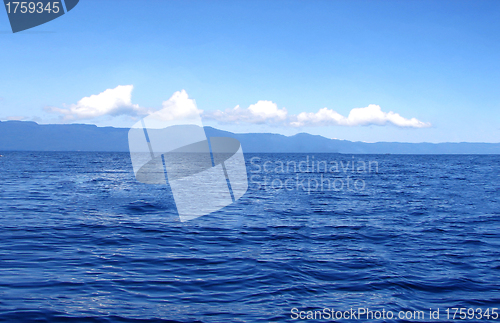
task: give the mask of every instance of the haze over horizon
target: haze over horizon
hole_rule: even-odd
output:
[[[499,43],[500,3],[493,1],[472,2],[468,1],[396,1],[374,2],[367,1],[267,2],[169,2],[151,1],[138,6],[133,2],[111,2],[85,1],[69,14],[29,31],[14,34],[0,33],[2,48],[0,56],[4,78],[0,79],[0,120],[32,120],[42,124],[59,123],[80,123],[129,128],[142,117],[166,107],[172,107],[173,117],[196,112],[201,112],[204,125],[237,133],[261,132],[291,135],[302,132],[353,141],[378,142],[500,142],[500,93],[497,88],[500,83]],[[0,30],[8,30],[7,14],[0,14]],[[147,15],[149,19],[134,19]]]

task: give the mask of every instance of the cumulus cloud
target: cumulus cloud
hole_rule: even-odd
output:
[[[322,108],[317,113],[309,112],[303,112],[296,115],[289,115],[286,108],[279,109],[276,104],[270,101],[258,101],[257,103],[245,109],[238,106],[232,109],[227,109],[223,111],[219,110],[206,114],[205,117],[216,120],[223,123],[238,123],[242,122],[251,123],[262,123],[288,125],[293,127],[314,126],[330,126],[334,125],[343,126],[349,126],[384,125],[391,124],[400,127],[422,128],[431,126],[430,123],[423,122],[415,118],[407,119],[394,112],[383,112],[380,106],[372,104],[363,108],[356,108],[352,109],[347,117],[344,116],[333,110],[326,108]]]
[[[162,103],[162,109],[154,113],[153,116],[157,119],[164,121],[168,121],[186,119],[198,118],[203,111],[198,109],[194,100],[189,98],[185,90],[175,92],[168,100],[167,100]]]
[[[287,120],[288,115],[288,111],[284,108],[279,109],[276,103],[271,102],[273,101],[260,100],[255,104],[251,105],[247,108],[241,108],[239,105],[232,109],[227,109],[223,111],[219,110],[203,115],[209,119],[214,119],[223,123],[238,123],[242,122],[258,124],[269,123],[282,123]]]
[[[150,112],[148,109],[142,108],[138,105],[131,102],[131,96],[133,88],[133,85],[120,85],[115,88],[106,90],[98,94],[83,98],[76,103],[65,108],[49,107],[45,108],[46,111],[62,114],[63,120],[70,120],[91,119],[107,115],[114,116],[124,115],[135,116],[145,115]]]
[[[335,111],[324,107],[315,113],[309,113],[303,112],[292,118],[293,120],[290,124],[295,127],[306,126],[325,126],[330,125],[353,126],[380,125],[392,124],[401,127],[407,127],[418,128],[429,127],[430,123],[423,122],[415,118],[408,119],[403,117],[399,114],[391,111],[389,112],[383,112],[380,106],[371,104],[367,107],[361,108],[356,108],[352,109],[346,118]]]

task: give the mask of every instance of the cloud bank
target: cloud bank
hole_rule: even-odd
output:
[[[347,117],[344,116],[333,110],[326,108],[322,108],[317,113],[307,112],[303,112],[296,115],[289,115],[286,108],[278,109],[277,105],[270,101],[260,101],[246,109],[238,106],[232,109],[218,110],[204,115],[205,118],[217,120],[222,123],[244,123],[285,125],[294,127],[317,126],[357,126],[378,125],[382,126],[390,124],[400,127],[415,128],[431,127],[430,123],[423,122],[415,118],[408,119],[395,112],[383,112],[380,106],[371,104],[363,108],[356,108],[352,109]]]
[[[242,123],[298,127],[327,126],[358,126],[377,125],[382,126],[390,124],[398,127],[415,128],[431,127],[431,123],[423,122],[415,118],[408,119],[395,112],[383,112],[380,106],[371,104],[363,108],[353,108],[346,117],[331,109],[325,107],[315,112],[302,112],[296,115],[290,115],[286,108],[278,108],[277,104],[271,101],[261,100],[247,108],[243,108],[239,106],[222,111],[218,110],[205,113],[196,107],[196,102],[188,96],[185,90],[175,92],[168,100],[163,101],[161,110],[147,109],[132,103],[131,97],[134,85],[120,85],[115,88],[106,90],[98,94],[83,98],[76,103],[64,108],[50,107],[45,108],[48,112],[58,113],[64,121],[87,119],[92,119],[104,116],[114,116],[127,115],[133,117],[141,117],[154,114],[154,118],[163,121],[185,120],[192,118],[198,118],[203,113],[203,118],[215,120],[221,123],[237,124]]]

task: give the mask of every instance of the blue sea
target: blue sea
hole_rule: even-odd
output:
[[[165,185],[147,185],[136,182],[128,153],[42,152],[3,152],[0,163],[0,320],[12,322],[279,322],[298,321],[316,312],[308,321],[395,322],[461,321],[447,316],[447,308],[465,309],[467,322],[489,321],[478,313],[488,312],[490,321],[499,321],[493,314],[500,305],[500,155],[352,155],[330,154],[245,154],[249,184],[248,191],[241,199],[217,212],[186,222],[180,222],[170,188]],[[334,318],[337,312],[370,310],[375,317]],[[430,311],[439,310],[439,319],[431,320]],[[393,313],[393,318],[376,316],[383,311]],[[426,316],[417,320],[412,314],[420,311]],[[319,317],[319,312],[333,315]]]

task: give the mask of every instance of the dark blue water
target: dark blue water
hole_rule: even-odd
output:
[[[246,155],[250,183],[248,192],[236,203],[218,212],[184,223],[179,222],[171,192],[167,186],[139,184],[134,178],[128,154],[117,153],[12,153],[0,157],[0,319],[5,321],[72,322],[153,322],[167,321],[190,322],[260,322],[291,321],[291,308],[304,311],[327,308],[342,310],[361,307],[382,311],[425,311],[427,321],[429,308],[441,308],[440,321],[447,321],[444,310],[453,307],[489,309],[500,306],[500,156],[446,156],[279,154]],[[287,162],[312,160],[324,161],[330,169],[313,169],[311,163],[299,169],[279,169],[280,161]],[[315,185],[327,179],[336,180],[335,188]],[[361,321],[403,321],[395,319]],[[485,321],[476,317],[472,321]]]

